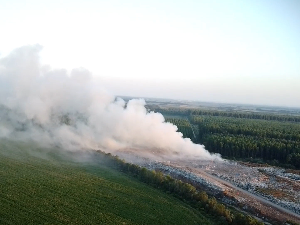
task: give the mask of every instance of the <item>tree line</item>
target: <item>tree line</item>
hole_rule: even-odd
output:
[[[172,107],[164,108],[160,107],[156,105],[151,105],[147,106],[147,108],[152,111],[159,112],[165,115],[171,115],[192,116],[214,116],[231,117],[235,118],[254,119],[266,120],[270,121],[271,120],[283,122],[295,122],[299,123],[300,121],[300,116],[294,115],[286,115],[270,113],[249,112],[231,111],[210,110],[206,109],[181,108]]]

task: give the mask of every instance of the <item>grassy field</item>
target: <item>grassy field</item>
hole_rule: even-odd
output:
[[[58,149],[44,149],[31,144],[17,143],[5,140],[0,140],[0,224],[120,224],[213,224],[212,220],[204,216],[184,203],[171,196],[112,169],[108,166],[101,163],[101,159],[92,155],[93,160],[86,160],[87,157],[72,152],[73,160],[69,159],[66,154],[62,155]]]

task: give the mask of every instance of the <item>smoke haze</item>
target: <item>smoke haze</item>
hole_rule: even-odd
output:
[[[164,117],[159,113],[147,112],[144,99],[133,99],[127,103],[120,98],[116,98],[103,89],[92,77],[91,73],[84,68],[74,69],[68,74],[66,70],[53,70],[48,66],[41,65],[39,61],[39,53],[43,47],[38,45],[21,47],[15,50],[8,56],[0,60],[0,137],[14,140],[29,141],[34,141],[46,146],[58,146],[66,150],[85,149],[100,149],[111,152],[116,151],[137,151],[148,156],[160,154],[169,157],[175,156],[182,157],[197,157],[208,160],[220,158],[216,155],[212,155],[201,145],[193,144],[190,139],[183,138],[181,133],[177,132],[177,127],[164,121]]]

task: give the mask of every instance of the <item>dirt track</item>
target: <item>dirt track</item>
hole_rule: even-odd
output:
[[[153,160],[134,154],[136,152],[128,151],[119,155],[127,161],[134,163],[152,170],[158,170],[192,184],[209,193],[215,196],[225,203],[249,213],[254,216],[260,218],[264,221],[274,223],[275,220],[281,224],[289,220],[300,224],[300,194],[299,190],[300,186],[300,175],[294,174],[279,168],[269,167],[257,167],[254,165],[245,165],[237,162],[229,161],[205,161],[197,159],[174,159],[171,161],[160,160],[162,161]],[[264,195],[264,191],[269,189],[284,193],[281,198],[272,194]]]
[[[297,214],[291,211],[273,203],[261,197],[235,186],[228,182],[217,177],[207,173],[204,171],[200,169],[193,169],[193,170],[197,175],[207,177],[212,180],[226,186],[231,189],[234,190],[234,194],[245,199],[246,205],[253,207],[258,210],[264,215],[267,217],[272,217],[276,219],[276,220],[283,221],[292,220],[298,223],[300,223],[300,215]]]
[[[218,196],[222,195],[224,203],[232,205],[250,213],[251,214],[270,222],[275,221],[283,223],[289,220],[300,224],[300,215],[288,209],[274,203],[260,196],[243,189],[230,182],[211,174],[219,169],[209,170],[205,169],[208,163],[203,161],[204,165],[189,161],[174,161],[172,162],[158,162],[148,164],[148,168],[153,169],[157,169],[163,172],[192,183],[201,186],[201,188],[206,187],[206,190]],[[228,199],[235,199],[230,203],[225,201]],[[231,173],[236,173],[236,171],[231,171]]]

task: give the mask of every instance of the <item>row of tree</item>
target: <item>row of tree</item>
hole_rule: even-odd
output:
[[[203,191],[198,191],[193,185],[171,177],[170,176],[166,176],[162,173],[158,171],[151,171],[131,163],[127,163],[116,156],[112,156],[111,154],[105,154],[104,152],[98,151],[102,156],[103,154],[105,160],[119,170],[125,173],[135,177],[141,181],[155,187],[174,195],[176,197],[187,202],[193,207],[199,210],[204,211],[209,214],[213,216],[217,224],[224,225],[228,224],[237,225],[243,224],[244,225],[262,225],[263,223],[259,222],[251,216],[240,213],[235,211],[233,212],[226,207],[220,203],[213,197],[212,198],[208,197],[207,193]]]
[[[147,106],[149,110],[162,113],[162,114],[167,115],[193,116],[197,115],[206,116],[216,116],[229,117],[238,118],[253,119],[268,120],[272,120],[284,122],[300,122],[300,116],[296,115],[284,115],[272,113],[264,113],[252,112],[230,111],[211,110],[205,109],[180,108],[172,107],[164,108],[154,105],[149,105],[151,106]]]

